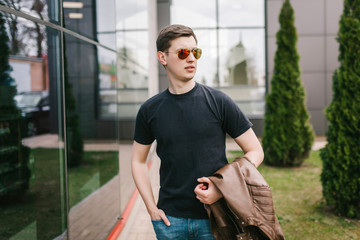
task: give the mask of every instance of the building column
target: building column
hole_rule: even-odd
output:
[[[170,24],[170,12],[171,0],[157,0],[157,21],[158,31],[159,31],[166,26]],[[168,86],[168,80],[166,72],[163,66],[159,63],[158,62],[159,84],[159,91],[161,91],[165,90]],[[159,33],[157,32],[156,36]]]

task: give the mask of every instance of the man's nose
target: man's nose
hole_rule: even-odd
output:
[[[189,55],[186,60],[189,61],[195,61],[196,59],[193,52],[191,51]]]

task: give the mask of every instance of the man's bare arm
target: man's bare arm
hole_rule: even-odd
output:
[[[263,149],[257,137],[252,129],[253,128],[251,128],[238,137],[234,139],[236,143],[240,146],[244,153],[244,157],[248,158],[257,168],[262,162],[264,157]]]
[[[158,220],[162,219],[167,226],[171,225],[165,214],[162,210],[157,208],[154,197],[149,176],[149,172],[147,166],[146,161],[151,145],[145,145],[138,143],[135,140],[133,145],[132,160],[132,173],[134,180],[139,192],[142,197],[145,204],[148,212],[152,220]]]

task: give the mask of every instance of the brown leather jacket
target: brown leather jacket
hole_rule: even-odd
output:
[[[281,240],[285,239],[281,228],[274,211],[271,191],[269,186],[256,167],[245,158],[238,158],[233,162],[228,164],[209,177],[210,179],[225,197],[213,204],[205,206],[210,219],[212,232],[217,240],[247,239],[251,239],[255,240],[260,239]]]

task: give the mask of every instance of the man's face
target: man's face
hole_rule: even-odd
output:
[[[166,52],[161,54],[163,56],[158,56],[161,63],[166,66],[166,68],[170,81],[188,81],[194,78],[196,71],[197,64],[197,60],[191,52],[188,57],[184,59],[180,59],[177,53],[179,49],[186,48],[190,50],[197,47],[196,41],[195,41],[194,37],[190,36],[191,37],[180,37],[171,41],[171,46]]]

